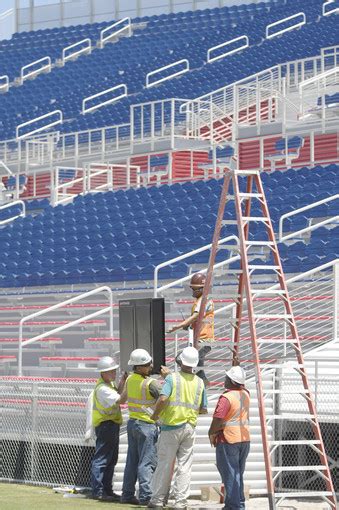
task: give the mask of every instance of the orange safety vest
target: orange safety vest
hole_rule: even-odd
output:
[[[250,399],[249,392],[243,388],[239,390],[227,390],[223,395],[230,403],[231,407],[224,419],[223,429],[223,433],[226,440],[229,444],[250,441],[249,424],[249,415]]]
[[[206,304],[204,318],[203,316],[202,324],[199,335],[199,340],[208,341],[214,341],[214,304],[212,299],[209,299]],[[202,298],[202,296],[196,300],[193,304],[191,311],[192,316],[195,311],[199,302]],[[191,325],[194,331],[195,324]]]

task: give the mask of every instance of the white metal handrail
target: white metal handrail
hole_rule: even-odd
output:
[[[0,75],[0,92],[8,92],[9,88],[9,79],[8,75],[2,75],[1,77]],[[1,83],[2,80],[3,83]]]
[[[178,76],[187,72],[190,70],[190,65],[188,59],[182,59],[175,62],[157,69],[148,73],[146,77],[146,89],[168,80]],[[162,71],[176,67],[182,64],[186,64],[184,68],[169,75],[154,81],[150,83],[150,77],[160,74]]]
[[[11,222],[20,217],[25,217],[26,215],[26,206],[23,200],[17,200],[3,205],[0,205],[0,211],[10,208],[17,205],[21,205],[22,209],[21,213],[11,217],[4,220],[0,220],[0,226],[3,226]]]
[[[309,85],[320,81],[339,72],[339,66],[335,67],[317,75],[303,81],[299,83],[299,92],[302,93],[302,90]]]
[[[13,173],[4,162],[0,160],[0,167],[4,168],[4,169],[7,173],[8,175],[12,176],[13,174]]]
[[[212,247],[211,243],[202,247],[169,260],[157,265],[154,271],[154,297],[157,297],[158,293],[184,282],[190,279],[191,275],[175,280],[175,281],[165,285],[158,288],[159,270],[167,266],[185,259],[202,252],[208,250]],[[231,247],[230,251],[239,250],[239,239],[236,235],[232,235],[218,240],[218,245],[224,244],[226,242],[233,240],[235,240],[237,244]],[[214,269],[222,266],[234,262],[240,258],[239,256],[235,256],[214,265]],[[201,273],[207,272],[207,268],[205,268],[200,270]]]
[[[51,58],[48,56],[46,56],[22,67],[21,70],[20,76],[21,84],[27,79],[33,76],[35,76],[43,72],[50,72],[51,70]],[[32,70],[27,73],[25,72],[30,69],[31,69],[37,65],[37,64],[41,64],[41,66],[37,69]]]
[[[107,42],[114,37],[115,37],[125,31],[129,32],[128,33],[128,36],[131,36],[132,31],[131,28],[131,21],[130,17],[126,17],[122,19],[107,27],[100,32],[100,47],[103,48],[106,42]],[[109,32],[113,29],[116,28],[124,23],[125,22],[127,22],[127,25],[123,26],[122,28],[118,29],[106,36],[104,35]]]
[[[16,140],[20,140],[28,137],[34,134],[50,128],[63,122],[63,112],[60,110],[54,110],[54,111],[30,120],[21,124],[16,127]],[[20,135],[20,130],[34,123],[52,116],[57,114],[60,118],[46,125],[32,130],[27,133]],[[45,143],[39,141],[37,143]],[[34,141],[32,139],[32,144]]]
[[[308,205],[289,212],[282,215],[279,220],[279,242],[283,242],[287,240],[305,233],[310,232],[318,228],[327,224],[332,223],[339,220],[339,215],[332,217],[330,217],[318,223],[311,225],[300,230],[283,236],[283,224],[284,220],[295,215],[311,209],[337,199],[339,198],[339,193],[330,197],[326,197],[326,198]]]
[[[90,54],[92,50],[92,46],[90,38],[86,38],[78,42],[63,48],[62,53],[62,63],[64,66],[67,61],[75,58],[82,54]],[[82,46],[81,48],[71,52],[72,53],[65,54],[71,50],[75,50],[73,49],[80,47],[78,46]]]
[[[125,84],[120,84],[118,85],[83,99],[82,106],[82,114],[86,114],[102,107],[113,103],[122,98],[128,96],[127,85]],[[121,94],[103,102],[90,107],[86,109],[86,103],[94,99],[98,98],[111,92],[113,92],[122,88],[122,92]]]
[[[230,55],[234,54],[248,47],[249,47],[249,39],[247,35],[244,35],[237,37],[223,43],[215,46],[208,49],[207,54],[207,63],[211,63]],[[230,50],[227,51],[219,55],[212,57],[211,58],[211,53],[216,50],[230,45],[235,42],[243,40],[244,39],[245,40],[244,44],[234,49]]]
[[[103,286],[96,289],[86,292],[57,304],[24,317],[20,320],[19,327],[18,361],[18,376],[22,376],[22,361],[23,347],[34,343],[42,339],[62,331],[109,312],[109,319],[110,337],[113,337],[113,294],[112,289],[106,286]],[[23,341],[23,325],[33,318],[39,317],[53,311],[57,310],[75,302],[77,302],[100,293],[107,293],[108,295],[109,305],[102,309],[79,318],[80,319],[73,320],[49,331],[35,336],[27,340]]]
[[[328,0],[324,2],[322,6],[322,12],[323,16],[327,16],[332,14],[335,13],[339,12],[339,7],[335,5],[335,1],[333,0]],[[329,5],[334,5],[334,8],[330,10],[326,10],[327,6],[331,6]]]
[[[306,16],[304,12],[300,12],[293,15],[272,23],[266,26],[266,39],[270,39],[289,31],[296,29],[306,24]],[[301,16],[303,20],[293,25],[286,28],[284,28],[273,33],[274,34],[269,34],[269,32],[270,28],[279,26],[280,25],[286,22]]]

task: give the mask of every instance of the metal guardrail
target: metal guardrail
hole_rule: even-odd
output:
[[[323,226],[339,221],[339,215],[332,217],[327,218],[322,221],[299,230],[295,232],[290,233],[284,236],[283,233],[283,222],[288,218],[303,212],[324,204],[330,202],[339,198],[339,194],[334,195],[308,205],[289,212],[282,215],[279,220],[279,242],[284,242],[295,237],[299,237],[300,235],[305,234]]]
[[[18,361],[18,376],[22,376],[22,363],[23,347],[30,345],[42,339],[75,326],[91,319],[93,319],[106,313],[109,313],[109,336],[113,338],[113,294],[112,289],[106,286],[102,286],[69,299],[57,304],[24,317],[20,320],[19,327]],[[24,341],[23,338],[23,330],[24,324],[34,318],[39,317],[64,307],[70,304],[80,301],[89,297],[101,293],[107,293],[108,297],[109,305],[102,309],[66,323],[47,332],[42,333]]]
[[[237,37],[218,45],[212,47],[208,49],[207,54],[207,63],[211,63],[236,53],[248,47],[249,47],[249,39],[247,35],[243,35],[238,37]],[[241,45],[237,47],[227,51],[221,54],[211,57],[211,53],[212,53],[216,50],[229,46],[232,44],[242,40],[246,41]]]
[[[108,27],[107,27],[100,32],[100,48],[103,48],[105,44],[113,38],[120,34],[127,31],[129,37],[132,33],[131,25],[131,21],[130,17],[126,17],[122,19],[113,24]],[[127,24],[121,28],[117,28],[126,22],[127,22]]]
[[[266,39],[270,39],[283,34],[283,33],[299,28],[305,24],[306,24],[306,16],[304,12],[300,12],[293,15],[272,23],[266,26],[265,35],[266,35]],[[269,32],[271,28],[275,27],[279,27],[279,25],[281,25],[291,20],[298,18],[299,17],[303,18],[302,19],[301,21],[297,22],[293,25],[282,29],[270,34]]]
[[[156,266],[154,272],[154,298],[161,292],[172,287],[176,286],[189,280],[192,275],[187,276],[176,280],[168,284],[162,286],[158,288],[158,276],[160,269],[168,266],[205,251],[211,249],[212,245],[213,244],[209,244],[202,247],[169,260],[162,263]],[[229,251],[237,251],[239,248],[239,239],[236,235],[232,235],[218,240],[218,245],[221,245],[232,240],[233,240],[238,244],[229,246]],[[233,256],[223,261],[218,263],[214,265],[214,269],[218,268],[236,261],[240,259],[240,256]],[[207,272],[207,268],[204,268],[199,271],[203,273]]]
[[[8,224],[14,221],[15,219],[26,216],[26,206],[24,201],[20,200],[15,200],[15,201],[2,205],[0,205],[0,212],[6,209],[8,209],[14,206],[19,205],[23,208],[20,214],[17,214],[8,218],[4,220],[0,220],[0,226],[3,226]]]
[[[20,76],[20,83],[23,84],[23,82],[27,79],[37,75],[43,72],[50,72],[52,68],[51,59],[49,56],[46,56],[22,67],[21,69]],[[39,64],[42,64],[37,68],[35,67]]]
[[[65,63],[69,60],[76,58],[82,54],[90,54],[92,50],[92,44],[90,38],[86,38],[78,42],[63,48],[62,53],[62,64],[65,65]],[[81,45],[81,48],[76,50],[74,49],[80,47]],[[76,51],[69,52],[71,50],[75,50]]]
[[[8,75],[4,75],[0,76],[0,93],[3,93],[8,92],[9,88],[9,79]]]
[[[334,0],[328,0],[324,2],[322,6],[322,12],[323,16],[327,16],[339,12],[339,7],[336,5]],[[326,10],[328,6],[332,6],[330,5],[334,5],[334,8],[329,10]]]
[[[16,127],[16,140],[21,140],[29,137],[36,133],[40,133],[40,132],[50,128],[63,122],[63,112],[60,110],[55,110],[51,112],[30,120],[21,124]],[[47,124],[22,134],[19,133],[24,128],[43,120],[54,115],[58,115],[58,119]],[[29,141],[34,142],[34,139]]]
[[[102,107],[113,103],[128,95],[127,88],[127,84],[120,84],[118,85],[83,99],[82,106],[82,115],[87,113],[92,112]],[[100,103],[94,105],[87,108],[86,104],[91,101],[98,98],[114,92],[120,90],[118,89],[122,89],[122,93],[118,94],[118,95],[111,98]]]
[[[159,68],[155,70],[148,73],[146,77],[146,88],[149,88],[183,74],[190,70],[190,65],[188,59],[182,59],[173,63]],[[181,65],[185,64],[184,68],[178,71],[174,71],[173,73],[169,75],[154,81],[150,83],[150,78],[155,76],[168,69],[171,69]]]

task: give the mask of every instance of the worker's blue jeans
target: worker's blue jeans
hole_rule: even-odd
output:
[[[118,424],[111,421],[105,421],[95,428],[96,438],[96,450],[92,461],[91,478],[92,495],[95,496],[108,495],[112,495],[112,480],[114,472],[114,469],[118,459],[119,443],[119,435],[120,427]]]
[[[244,474],[246,460],[250,449],[250,442],[242,442],[240,443],[231,444],[225,443],[219,443],[216,447],[216,455],[217,467],[221,476],[225,489],[225,501],[224,510],[245,510],[245,502],[243,480],[243,472]]]
[[[139,484],[139,499],[140,503],[147,503],[151,498],[152,492],[150,486],[152,476],[156,466],[157,460],[156,445],[158,434],[156,425],[139,420],[133,419],[129,419],[127,426],[128,444],[128,449],[123,481],[122,494],[122,502],[129,502],[135,495],[135,487],[137,479]]]

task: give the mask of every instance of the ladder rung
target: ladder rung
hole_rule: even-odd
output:
[[[287,364],[290,362],[286,362],[285,364],[279,363],[281,364],[270,363],[266,362],[268,363],[262,362],[264,363],[260,363],[261,368],[264,369],[269,369],[274,368],[274,369],[278,368],[278,369],[282,368],[289,369],[298,369],[305,368],[303,364],[291,365]]]
[[[263,393],[266,394],[282,394],[286,395],[286,391],[285,390],[271,389],[266,389],[268,390],[263,390]],[[311,392],[304,390],[305,391],[292,390],[290,391],[289,389],[288,395],[302,395],[302,396],[311,394],[309,393]]]
[[[275,244],[273,241],[245,241],[245,245],[250,246],[271,246]]]
[[[320,497],[333,496],[333,493],[329,491],[307,491],[303,492],[299,491],[301,492],[277,492],[273,495],[277,498],[294,498],[313,497],[311,498]]]
[[[271,468],[273,472],[302,471],[311,471],[315,470],[319,471],[323,471],[327,470],[327,467],[323,465],[319,465],[301,466],[297,465],[299,466],[272,466],[272,468]]]
[[[251,293],[254,294],[266,294],[279,295],[286,294],[286,291],[282,289],[251,289]]]
[[[260,171],[256,170],[236,170],[234,171],[235,175],[259,175]]]
[[[263,217],[247,216],[243,216],[242,219],[247,222],[249,221],[260,222],[265,222],[269,221],[269,218],[267,217]]]
[[[294,317],[290,314],[278,314],[274,315],[264,314],[254,314],[254,317],[260,319],[282,319],[284,320],[291,319]]]
[[[297,339],[278,338],[258,338],[257,341],[257,343],[268,343],[287,344],[295,344],[297,343]]]
[[[286,440],[278,441],[280,440],[276,440],[274,441],[270,441],[270,445],[273,446],[278,445],[307,445],[305,446],[312,445],[310,446],[315,445],[321,444],[321,441],[319,440]]]
[[[222,224],[225,225],[237,225],[237,220],[222,220]]]
[[[262,198],[263,196],[263,194],[259,193],[248,193],[243,192],[239,193],[239,197],[242,198]]]
[[[295,413],[295,414],[274,415],[267,417],[267,420],[297,420],[306,419],[310,420],[315,419],[315,415],[307,414],[299,414]]]
[[[248,268],[251,269],[262,269],[275,270],[279,270],[280,268],[280,266],[274,265],[249,265]]]

